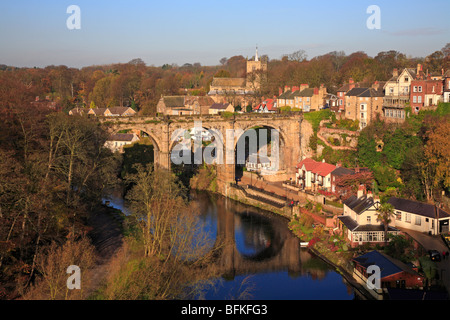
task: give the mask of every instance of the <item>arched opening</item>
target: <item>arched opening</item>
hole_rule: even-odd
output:
[[[121,177],[124,178],[126,174],[134,173],[133,165],[137,164],[146,165],[150,163],[154,165],[158,165],[160,160],[160,149],[159,144],[155,137],[152,134],[140,129],[122,129],[111,135],[106,145],[114,152],[119,152],[122,156],[122,166]]]
[[[237,181],[241,181],[244,177],[248,176],[252,178],[255,174],[258,176],[275,175],[286,169],[285,157],[284,153],[285,145],[285,140],[279,129],[273,127],[268,125],[254,125],[243,130],[236,136],[235,151],[235,175]]]
[[[190,187],[190,181],[201,169],[208,165],[213,165],[217,163],[217,159],[221,156],[222,151],[220,147],[223,140],[219,131],[206,127],[203,126],[199,127],[194,127],[187,129],[182,128],[175,130],[171,137],[169,148],[169,158],[171,170],[176,174],[186,187]]]

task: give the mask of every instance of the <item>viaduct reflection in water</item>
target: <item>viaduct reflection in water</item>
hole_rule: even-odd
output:
[[[287,271],[292,278],[308,273],[313,279],[323,279],[329,269],[327,265],[311,255],[308,251],[300,248],[300,240],[292,234],[288,228],[286,219],[264,211],[244,205],[221,196],[213,196],[206,193],[195,193],[192,198],[197,202],[204,221],[210,228],[209,232],[215,240],[215,246],[220,248],[216,261],[216,266],[222,275],[229,279],[240,275],[282,271]]]

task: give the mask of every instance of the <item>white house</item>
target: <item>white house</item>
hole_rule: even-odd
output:
[[[132,144],[137,141],[139,141],[139,137],[134,133],[130,134],[126,133],[116,133],[118,134],[113,134],[105,143],[105,147],[109,148],[112,152],[123,152],[123,148],[125,145]]]
[[[434,235],[449,232],[449,226],[450,214],[439,208],[433,205],[416,201],[392,197],[388,201],[394,208],[395,218],[393,221],[394,226]]]

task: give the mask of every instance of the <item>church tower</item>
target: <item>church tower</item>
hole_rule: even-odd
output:
[[[267,60],[265,59],[261,59],[258,54],[258,47],[256,47],[256,50],[254,58],[250,60],[247,60],[247,88],[255,90],[260,88],[260,82],[261,72],[266,72],[267,70]]]
[[[260,59],[258,53],[258,47],[256,47],[255,57],[252,59],[251,60],[247,60],[247,74],[258,71],[267,71],[267,61],[263,61],[263,59]]]

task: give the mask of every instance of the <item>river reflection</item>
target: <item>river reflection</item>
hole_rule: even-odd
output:
[[[213,243],[224,246],[216,262],[216,266],[222,276],[215,287],[205,293],[204,298],[210,300],[238,299],[243,292],[247,290],[251,294],[247,298],[259,300],[350,300],[355,298],[353,290],[338,273],[322,260],[312,255],[304,248],[300,248],[300,241],[288,229],[286,219],[265,211],[233,201],[224,197],[207,193],[200,192],[191,194],[191,200],[197,204],[201,213],[200,217],[204,225],[205,230],[209,233]],[[121,202],[121,197],[110,197],[111,204],[121,209],[126,208],[126,203]]]

